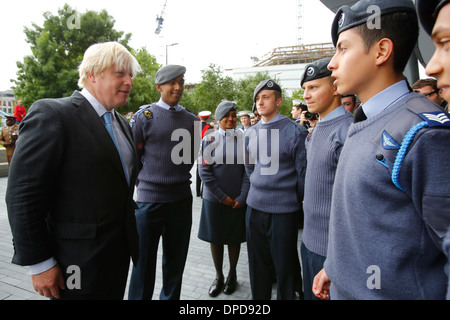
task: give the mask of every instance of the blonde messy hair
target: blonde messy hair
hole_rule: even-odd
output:
[[[89,72],[93,75],[99,75],[106,69],[114,65],[127,69],[134,78],[142,70],[136,59],[124,46],[117,42],[106,42],[92,45],[86,51],[79,67],[79,78],[78,85],[80,88],[84,88]]]

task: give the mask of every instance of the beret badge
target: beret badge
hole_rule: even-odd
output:
[[[343,25],[345,21],[345,13],[342,13],[339,19],[338,24],[338,25],[340,29]]]

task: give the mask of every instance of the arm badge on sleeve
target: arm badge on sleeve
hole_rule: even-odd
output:
[[[153,115],[151,111],[147,110],[144,111],[144,116],[148,119],[152,119],[153,117]]]

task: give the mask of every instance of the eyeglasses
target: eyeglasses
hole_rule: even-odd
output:
[[[437,90],[427,93],[421,95],[423,95],[427,97],[431,96],[432,95],[439,92],[439,90]],[[414,90],[415,92],[421,94],[420,91],[416,90]]]

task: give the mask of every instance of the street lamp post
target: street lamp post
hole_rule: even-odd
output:
[[[173,44],[166,45],[166,65],[168,65],[168,47],[170,46],[174,46],[179,44],[177,43],[171,43]]]

